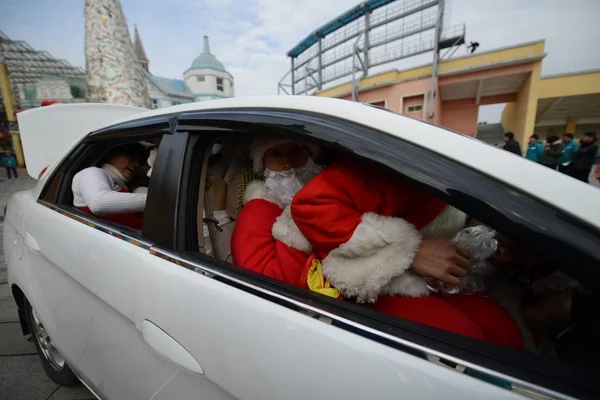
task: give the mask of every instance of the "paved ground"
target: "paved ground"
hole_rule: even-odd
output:
[[[2,243],[3,221],[4,206],[12,193],[33,187],[35,181],[28,177],[26,171],[20,170],[18,180],[0,182],[0,400],[86,400],[95,399],[83,385],[72,387],[61,387],[48,379],[43,370],[42,365],[33,343],[28,341],[22,336],[17,314],[17,309],[8,286],[6,268]],[[0,176],[5,176],[2,171]]]

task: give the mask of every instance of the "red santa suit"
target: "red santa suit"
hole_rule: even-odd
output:
[[[247,186],[244,200],[245,204],[238,216],[232,237],[231,244],[232,259],[235,264],[275,279],[301,287],[306,288],[306,276],[312,251],[311,246],[295,227],[291,219],[289,206],[284,210],[277,204],[265,198],[262,191],[263,183],[259,181],[255,181]]]
[[[421,239],[418,227],[425,233],[436,230],[448,236],[464,226],[466,216],[406,182],[390,177],[353,160],[338,162],[319,174],[296,194],[291,205],[284,208],[264,197],[263,182],[255,181],[246,188],[245,204],[238,217],[231,243],[233,263],[262,274],[307,289],[307,274],[314,258],[318,257],[323,260],[323,270],[330,283],[342,292],[343,296],[368,302],[368,306],[376,310],[473,338],[515,348],[522,348],[520,333],[516,325],[502,309],[490,300],[475,296],[430,296],[424,280],[408,271]],[[484,314],[489,323],[480,323],[465,308],[477,315]],[[412,222],[392,215],[409,218]]]
[[[324,275],[333,286],[341,291],[344,297],[367,303],[369,307],[403,318],[468,336],[522,350],[522,337],[516,324],[504,310],[490,299],[475,295],[450,295],[430,293],[424,278],[411,272],[410,268],[423,238],[451,238],[466,225],[466,215],[401,178],[387,174],[369,165],[350,158],[342,157],[303,187],[295,196],[290,207],[294,223],[322,261]]]

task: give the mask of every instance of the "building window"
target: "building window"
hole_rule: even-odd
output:
[[[196,78],[198,82],[204,82],[205,80],[205,76],[203,75],[197,75]]]
[[[424,110],[422,105],[414,105],[412,106],[408,106],[407,108],[407,112],[416,112]]]
[[[158,103],[157,99],[152,99],[152,108],[154,109],[158,108]]]
[[[217,90],[222,92],[224,91],[223,80],[222,78],[217,78]]]
[[[379,101],[373,102],[367,103],[369,104],[378,107],[384,108],[386,107],[386,103],[384,99],[383,101]]]

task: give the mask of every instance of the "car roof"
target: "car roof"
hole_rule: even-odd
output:
[[[546,167],[468,136],[457,133],[450,130],[361,103],[344,100],[311,96],[257,96],[235,98],[192,103],[149,111],[124,118],[118,122],[134,121],[140,119],[171,114],[205,110],[248,109],[273,109],[309,112],[334,117],[367,126],[389,134],[469,166],[549,203],[578,218],[600,229],[600,190]]]

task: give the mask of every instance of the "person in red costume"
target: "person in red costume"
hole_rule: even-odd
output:
[[[484,341],[522,350],[522,337],[516,324],[504,310],[490,299],[475,295],[453,295],[430,293],[425,278],[432,278],[456,286],[470,266],[468,253],[448,240],[466,225],[466,215],[401,178],[383,172],[361,161],[343,156],[321,172],[311,169],[312,173],[296,176],[296,167],[303,173],[304,164],[313,165],[308,148],[296,144],[283,155],[297,162],[285,161],[285,175],[273,174],[269,149],[278,147],[267,141],[263,141],[250,149],[256,172],[260,173],[265,166],[265,182],[249,184],[246,195],[247,203],[240,213],[232,241],[232,252],[235,263],[274,278],[307,288],[307,274],[314,258],[321,260],[324,276],[331,285],[340,291],[343,298],[395,316]],[[280,196],[269,196],[272,187],[279,187],[281,193],[288,191],[285,201],[280,201]],[[276,179],[284,176],[296,184],[281,183]]]
[[[287,226],[291,220],[289,205],[295,193],[321,170],[313,161],[318,149],[313,146],[308,146],[289,140],[257,139],[252,142],[250,149],[254,172],[259,175],[264,176],[264,180],[253,181],[247,186],[244,198],[244,205],[238,217],[231,241],[231,247],[233,262],[238,265],[273,278],[306,288],[306,272],[311,252],[310,244],[295,230],[297,240],[292,246],[278,238],[290,236]]]
[[[141,230],[143,221],[143,212],[146,200],[146,193],[130,193],[127,184],[133,178],[140,167],[145,150],[141,144],[135,143],[116,148],[107,155],[101,167],[89,167],[77,173],[73,178],[72,189],[74,197],[73,204],[79,210],[134,229]]]

